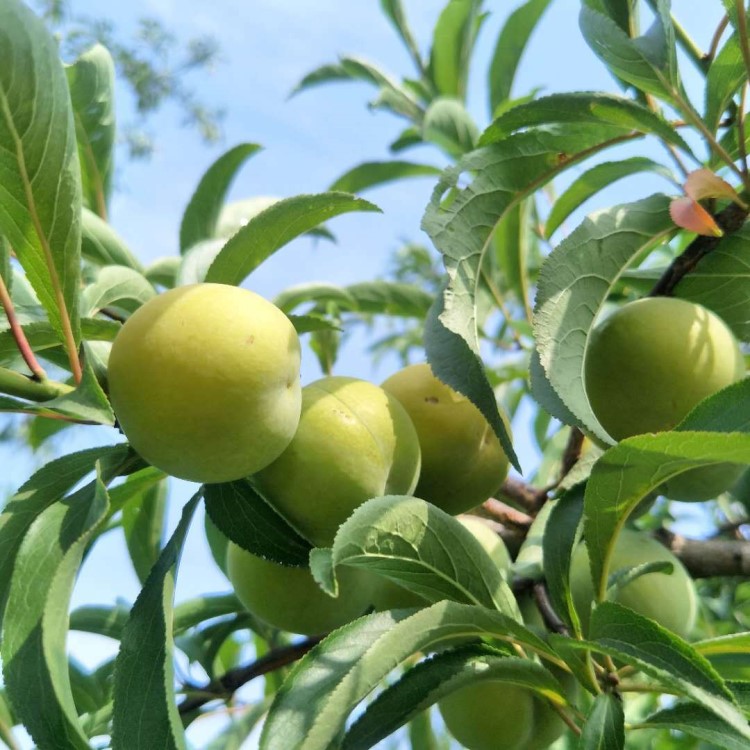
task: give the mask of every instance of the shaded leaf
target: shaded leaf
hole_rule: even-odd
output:
[[[380,0],[380,4],[381,8],[388,18],[399,35],[411,57],[418,69],[421,70],[423,65],[419,48],[407,21],[401,0]]]
[[[578,745],[581,750],[623,750],[625,744],[624,721],[624,712],[621,698],[610,693],[602,693],[596,696],[586,720]]]
[[[128,619],[130,611],[130,606],[122,602],[111,606],[99,605],[88,605],[77,608],[71,612],[69,626],[70,630],[92,633],[114,639],[120,640],[124,626]]]
[[[186,747],[182,727],[174,697],[173,685],[174,679],[172,625],[174,586],[185,537],[200,497],[199,492],[184,507],[181,519],[173,535],[164,549],[136,601],[124,629],[115,669],[112,750],[152,750],[156,747],[167,749],[182,750]]]
[[[108,223],[91,211],[84,207],[82,211],[82,220],[81,255],[87,260],[101,266],[114,265],[125,266],[142,272],[142,265],[129,249],[123,240]]]
[[[128,551],[135,570],[141,583],[145,582],[161,551],[167,500],[167,483],[163,480],[148,486],[126,502],[122,509],[122,526]]]
[[[704,121],[709,130],[713,133],[717,131],[722,116],[747,77],[747,73],[738,37],[736,33],[729,37],[724,45],[712,61],[706,77]]]
[[[334,181],[329,188],[329,191],[340,191],[350,193],[357,193],[396,180],[412,177],[419,177],[430,176],[439,174],[441,170],[435,166],[403,161],[385,161],[383,162],[365,162],[349,170]]]
[[[458,99],[447,97],[439,97],[432,102],[425,113],[422,129],[422,137],[424,141],[431,142],[438,146],[451,157],[457,158],[470,151],[474,148],[479,134],[478,129],[465,107]]]
[[[104,308],[113,305],[121,307],[131,312],[155,296],[157,292],[152,285],[139,271],[123,266],[116,265],[112,266],[108,265],[100,269],[94,282],[84,289],[81,299],[81,312],[84,317],[92,317]]]

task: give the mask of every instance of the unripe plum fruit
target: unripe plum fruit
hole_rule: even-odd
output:
[[[297,432],[288,447],[278,458],[255,476],[259,490],[300,533],[317,546],[330,546],[338,528],[358,506],[370,498],[391,494],[411,494],[416,485],[420,467],[420,450],[416,431],[407,413],[395,398],[379,387],[366,381],[347,377],[334,376],[323,378],[308,385],[302,390],[302,411]]]
[[[665,431],[673,428],[703,399],[744,377],[745,365],[738,343],[730,329],[717,315],[698,304],[675,298],[656,297],[643,299],[627,304],[604,320],[591,334],[585,362],[585,381],[587,394],[596,417],[611,436],[617,440],[644,433]],[[713,498],[733,485],[744,469],[734,464],[719,464],[688,471],[667,481],[660,491],[673,499],[699,501]]]
[[[427,600],[393,581],[378,575],[373,588],[373,604],[376,611],[401,608],[424,607],[430,604]],[[505,578],[509,576],[511,565],[510,555],[501,537],[496,533],[485,523],[475,517],[463,516],[456,519],[475,536]]]
[[[475,507],[489,498],[497,491],[507,475],[509,463],[496,435],[480,411],[466,398],[436,378],[427,363],[408,366],[387,379],[382,386],[402,403],[415,425],[422,453],[422,467],[415,495],[454,515]]]
[[[227,552],[227,575],[234,588],[237,597],[250,613],[269,625],[289,632],[310,635],[323,634],[343,625],[364,613],[369,605],[371,597],[371,578],[363,571],[352,568],[342,567],[337,572],[340,590],[336,598],[329,596],[317,584],[308,568],[284,566],[251,554],[234,543],[229,541]]]
[[[652,537],[630,529],[622,529],[615,545],[609,569],[610,574],[621,568],[629,568],[652,562],[670,562],[673,566],[672,575],[662,572],[646,573],[616,591],[614,601],[652,619],[683,638],[688,638],[695,625],[698,608],[698,600],[694,582],[680,560],[668,549]],[[570,585],[574,604],[579,615],[584,632],[588,631],[592,603],[594,599],[594,589],[590,571],[588,551],[585,544],[580,544],[573,553],[570,572]]]
[[[453,736],[469,750],[544,750],[564,732],[565,725],[551,706],[528,689],[496,680],[487,679],[476,681],[439,700],[438,707],[447,727]]]
[[[136,311],[123,326],[113,344],[108,367],[109,394],[121,428],[136,451],[151,464],[176,477],[192,481],[208,483],[236,480],[260,470],[276,458],[290,442],[298,425],[301,404],[300,367],[300,347],[297,333],[288,318],[276,306],[251,291],[228,285],[204,283],[176,288],[154,297]]]

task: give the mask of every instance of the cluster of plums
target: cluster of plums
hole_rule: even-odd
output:
[[[375,495],[414,495],[456,515],[475,507],[498,491],[509,465],[496,436],[479,411],[466,399],[438,380],[426,364],[408,366],[379,385],[348,377],[326,377],[301,388],[299,339],[288,317],[264,298],[242,288],[206,283],[173,289],[149,301],[131,316],[113,344],[108,373],[110,397],[121,428],[135,449],[149,462],[173,476],[202,483],[226,482],[252,475],[255,486],[298,531],[317,547],[331,546],[336,531],[357,506]],[[614,440],[646,432],[672,429],[701,399],[744,376],[744,362],[732,333],[720,319],[699,305],[661,297],[629,303],[610,316],[590,336],[585,373],[586,387],[595,415]],[[228,543],[223,566],[240,600],[257,618],[286,631],[311,635],[328,632],[367,611],[427,605],[420,597],[363,570],[351,568],[340,571],[341,595],[332,599],[318,587],[308,569],[281,566]],[[481,681],[454,692],[439,703],[445,722],[456,738],[472,750],[495,748],[522,750],[547,747],[565,728],[551,707],[528,690],[501,682]],[[627,529],[619,538],[611,565],[613,570],[654,561],[670,561],[675,570],[639,576],[616,594],[617,600],[686,637],[695,623],[697,600],[692,581],[679,560],[651,538]],[[684,499],[707,499],[726,489],[737,477],[737,467],[725,465],[684,475],[668,482],[663,494]],[[573,595],[585,629],[594,596],[585,545],[578,547],[570,569]],[[501,539],[478,518],[461,517],[505,575],[510,576],[511,559]],[[209,529],[216,543],[219,531]]]

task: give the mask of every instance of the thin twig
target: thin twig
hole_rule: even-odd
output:
[[[0,277],[0,300],[12,333],[22,357],[33,374],[34,378],[39,381],[45,381],[47,377],[46,373],[39,363],[18,320],[12,300],[8,289],[1,274]]]
[[[541,581],[534,584],[533,589],[536,604],[547,628],[553,632],[567,636],[570,636],[570,632],[567,626],[554,609],[547,590],[546,583]]]
[[[530,527],[533,521],[533,517],[508,505],[503,502],[493,498],[490,498],[482,504],[482,508],[488,515],[490,519],[506,527],[510,526],[526,530]]]
[[[725,14],[719,23],[713,35],[709,49],[705,56],[707,67],[710,67],[710,65],[716,57],[721,39],[729,23],[729,18],[727,14]]]

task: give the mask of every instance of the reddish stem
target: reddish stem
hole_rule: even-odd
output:
[[[12,300],[2,275],[0,275],[0,300],[9,323],[12,334],[23,358],[33,374],[34,378],[40,381],[46,380],[47,376],[44,370],[39,363],[34,354],[16,315]]]

